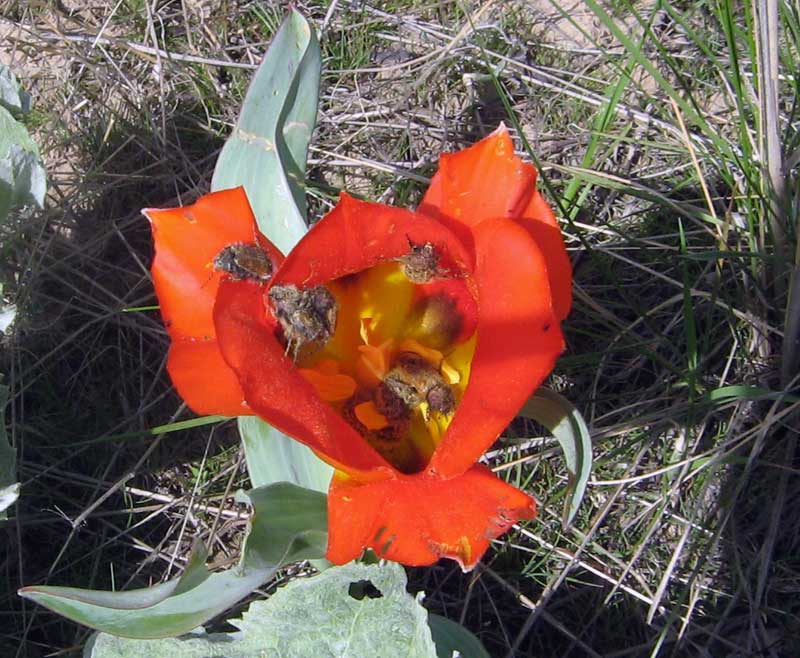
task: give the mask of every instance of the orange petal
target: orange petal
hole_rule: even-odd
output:
[[[518,219],[538,243],[546,261],[556,314],[561,321],[569,314],[572,292],[572,272],[559,226],[552,210],[536,188],[537,171],[533,165],[525,163],[514,154],[513,143],[505,127],[501,126],[490,135],[473,146],[455,153],[441,155],[439,169],[417,211],[441,220],[454,230],[457,223],[473,226],[487,218],[502,217]]]
[[[513,143],[505,127],[501,125],[498,129],[469,148],[441,156],[438,171],[417,211],[439,219],[443,216],[469,226],[473,226],[488,218],[507,217],[516,217],[527,204],[535,187],[537,175],[536,169],[515,156]]]
[[[388,371],[387,354],[393,344],[393,339],[388,339],[379,346],[367,345],[358,345],[359,356],[356,363],[356,374],[362,386],[369,387],[377,386],[383,379]]]
[[[171,209],[148,209],[142,210],[151,223],[155,246],[155,256],[152,266],[153,279],[163,318],[171,337],[189,337],[205,339],[214,337],[212,310],[221,274],[213,270],[213,261],[222,249],[233,243],[259,243],[267,252],[276,268],[282,259],[280,252],[258,233],[254,217],[243,188],[239,187],[202,196],[194,205]]]
[[[280,430],[308,446],[337,468],[351,472],[366,480],[387,476],[394,470],[331,406],[321,398],[313,386],[301,375],[277,338],[274,318],[266,312],[263,287],[251,281],[223,280],[220,284],[214,311],[215,326],[223,358],[237,375],[249,407],[258,415]]]
[[[429,565],[444,557],[455,559],[466,571],[475,566],[487,549],[491,540],[506,532],[517,520],[534,518],[536,509],[534,501],[528,495],[497,478],[485,466],[475,465],[461,476],[445,480],[425,473],[363,484],[340,473],[335,474],[330,487],[328,501],[329,535],[327,558],[335,564],[343,564],[358,557],[367,546],[374,549],[379,556],[411,566]]]
[[[559,320],[565,319],[569,313],[572,301],[572,267],[564,245],[562,233],[552,209],[536,189],[527,206],[523,210],[519,219],[520,223],[527,229],[539,246],[547,263],[548,277],[552,294],[555,313]]]
[[[417,244],[433,243],[440,255],[440,266],[455,273],[472,270],[474,258],[470,248],[445,226],[426,217],[406,210],[360,201],[343,192],[336,207],[318,222],[294,248],[274,277],[275,283],[300,285],[306,287],[322,284],[372,267],[384,261],[401,258],[409,253],[410,243]]]
[[[389,423],[386,417],[379,412],[373,401],[366,401],[355,406],[354,411],[356,418],[369,430],[379,430],[388,427]]]
[[[253,414],[244,401],[244,395],[235,374],[223,359],[215,340],[201,340],[179,339],[172,342],[168,356],[167,368],[175,388],[186,403],[195,413],[202,415],[240,416]]]
[[[356,388],[356,383],[354,379],[344,374],[333,374],[321,372],[317,370],[308,368],[302,368],[297,370],[308,382],[312,384],[320,397],[324,400],[330,402],[334,402],[346,400],[354,395]]]
[[[474,229],[477,262],[474,279],[478,287],[480,310],[477,329],[477,342],[467,386],[450,425],[431,459],[429,469],[444,477],[459,475],[471,467],[514,417],[524,402],[549,374],[564,346],[561,330],[553,311],[545,261],[536,244],[524,228],[511,219],[485,220]]]

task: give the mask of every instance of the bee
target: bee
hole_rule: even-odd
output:
[[[268,295],[271,302],[273,315],[282,327],[287,344],[287,354],[290,348],[293,352],[293,358],[296,362],[299,351],[308,345],[324,346],[328,342],[335,332],[338,310],[336,300],[326,287],[318,286],[302,290],[293,285],[276,285],[271,288]]]
[[[227,246],[218,253],[213,262],[213,269],[228,273],[236,280],[248,279],[263,282],[267,282],[273,275],[273,265],[265,252],[257,245],[245,243],[234,243]]]
[[[442,274],[439,267],[439,255],[434,244],[427,242],[420,244],[415,244],[409,238],[410,251],[407,255],[403,256],[398,259],[402,266],[403,271],[408,280],[416,284],[422,284],[430,282],[433,279]]]
[[[455,399],[452,389],[443,378],[437,369],[422,357],[413,352],[401,352],[397,357],[393,368],[389,371],[375,391],[375,404],[379,411],[391,421],[407,418],[415,408],[426,402],[430,410],[448,415],[455,410]]]

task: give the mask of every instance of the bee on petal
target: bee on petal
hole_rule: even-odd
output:
[[[416,284],[424,284],[443,274],[439,267],[439,255],[435,246],[429,242],[422,244],[415,244],[409,239],[410,251],[407,255],[403,256],[398,259],[402,266],[403,271],[408,280]]]
[[[233,243],[220,251],[214,259],[213,269],[227,273],[237,280],[249,279],[266,283],[273,275],[273,265],[265,252],[257,245],[245,243]]]

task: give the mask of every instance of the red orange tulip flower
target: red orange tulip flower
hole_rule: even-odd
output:
[[[454,558],[466,569],[473,567],[493,540],[519,519],[535,516],[534,500],[476,463],[551,370],[564,345],[560,325],[571,305],[571,269],[554,215],[536,189],[536,169],[515,156],[508,132],[502,127],[472,147],[441,157],[440,167],[416,212],[360,201],[343,193],[336,208],[318,222],[285,258],[259,231],[242,188],[213,193],[184,208],[147,211],[157,248],[151,272],[171,341],[167,368],[178,391],[194,411],[201,414],[256,415],[307,446],[336,469],[329,489],[329,559],[338,565],[355,558],[368,546],[385,558],[410,565],[427,565],[442,557]]]

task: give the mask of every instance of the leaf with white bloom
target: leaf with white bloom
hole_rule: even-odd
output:
[[[229,620],[240,631],[227,634],[195,634],[177,639],[149,641],[123,639],[104,634],[95,635],[86,647],[85,658],[218,658],[260,658],[267,655],[285,658],[329,657],[370,658],[377,656],[402,656],[406,658],[436,658],[436,651],[428,624],[428,614],[418,599],[407,593],[405,571],[394,562],[375,565],[352,563],[341,567],[337,567],[311,578],[293,580],[266,600],[254,602],[240,620]]]

